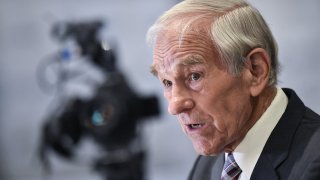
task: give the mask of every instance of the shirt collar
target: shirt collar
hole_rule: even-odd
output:
[[[285,110],[288,103],[288,99],[287,97],[281,88],[277,87],[277,93],[274,99],[270,105],[260,118],[255,124],[248,132],[245,137],[242,141],[236,148],[233,153],[235,159],[242,171],[241,175],[241,179],[250,179],[251,175],[265,144],[271,133],[274,128],[280,119]]]

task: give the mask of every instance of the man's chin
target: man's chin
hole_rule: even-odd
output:
[[[197,145],[198,144],[193,144],[195,150],[199,155],[208,156],[215,156],[221,153],[222,151],[222,150],[214,148],[210,148]]]

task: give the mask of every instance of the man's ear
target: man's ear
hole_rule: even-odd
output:
[[[246,63],[245,67],[248,71],[250,75],[250,92],[252,96],[258,96],[265,88],[268,84],[270,68],[271,68],[271,62],[270,58],[265,50],[261,48],[256,48],[252,50],[251,50],[246,57]]]

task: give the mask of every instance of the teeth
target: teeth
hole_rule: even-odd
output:
[[[192,124],[189,126],[193,129],[199,128],[203,126],[200,124]]]

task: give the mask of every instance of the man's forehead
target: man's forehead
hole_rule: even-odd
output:
[[[162,74],[167,72],[175,68],[183,67],[187,66],[191,66],[201,64],[206,64],[206,62],[204,58],[203,58],[199,55],[188,55],[188,56],[181,58],[166,60],[159,60],[159,59],[154,61],[151,67],[151,70],[152,74],[157,75],[160,73]]]

